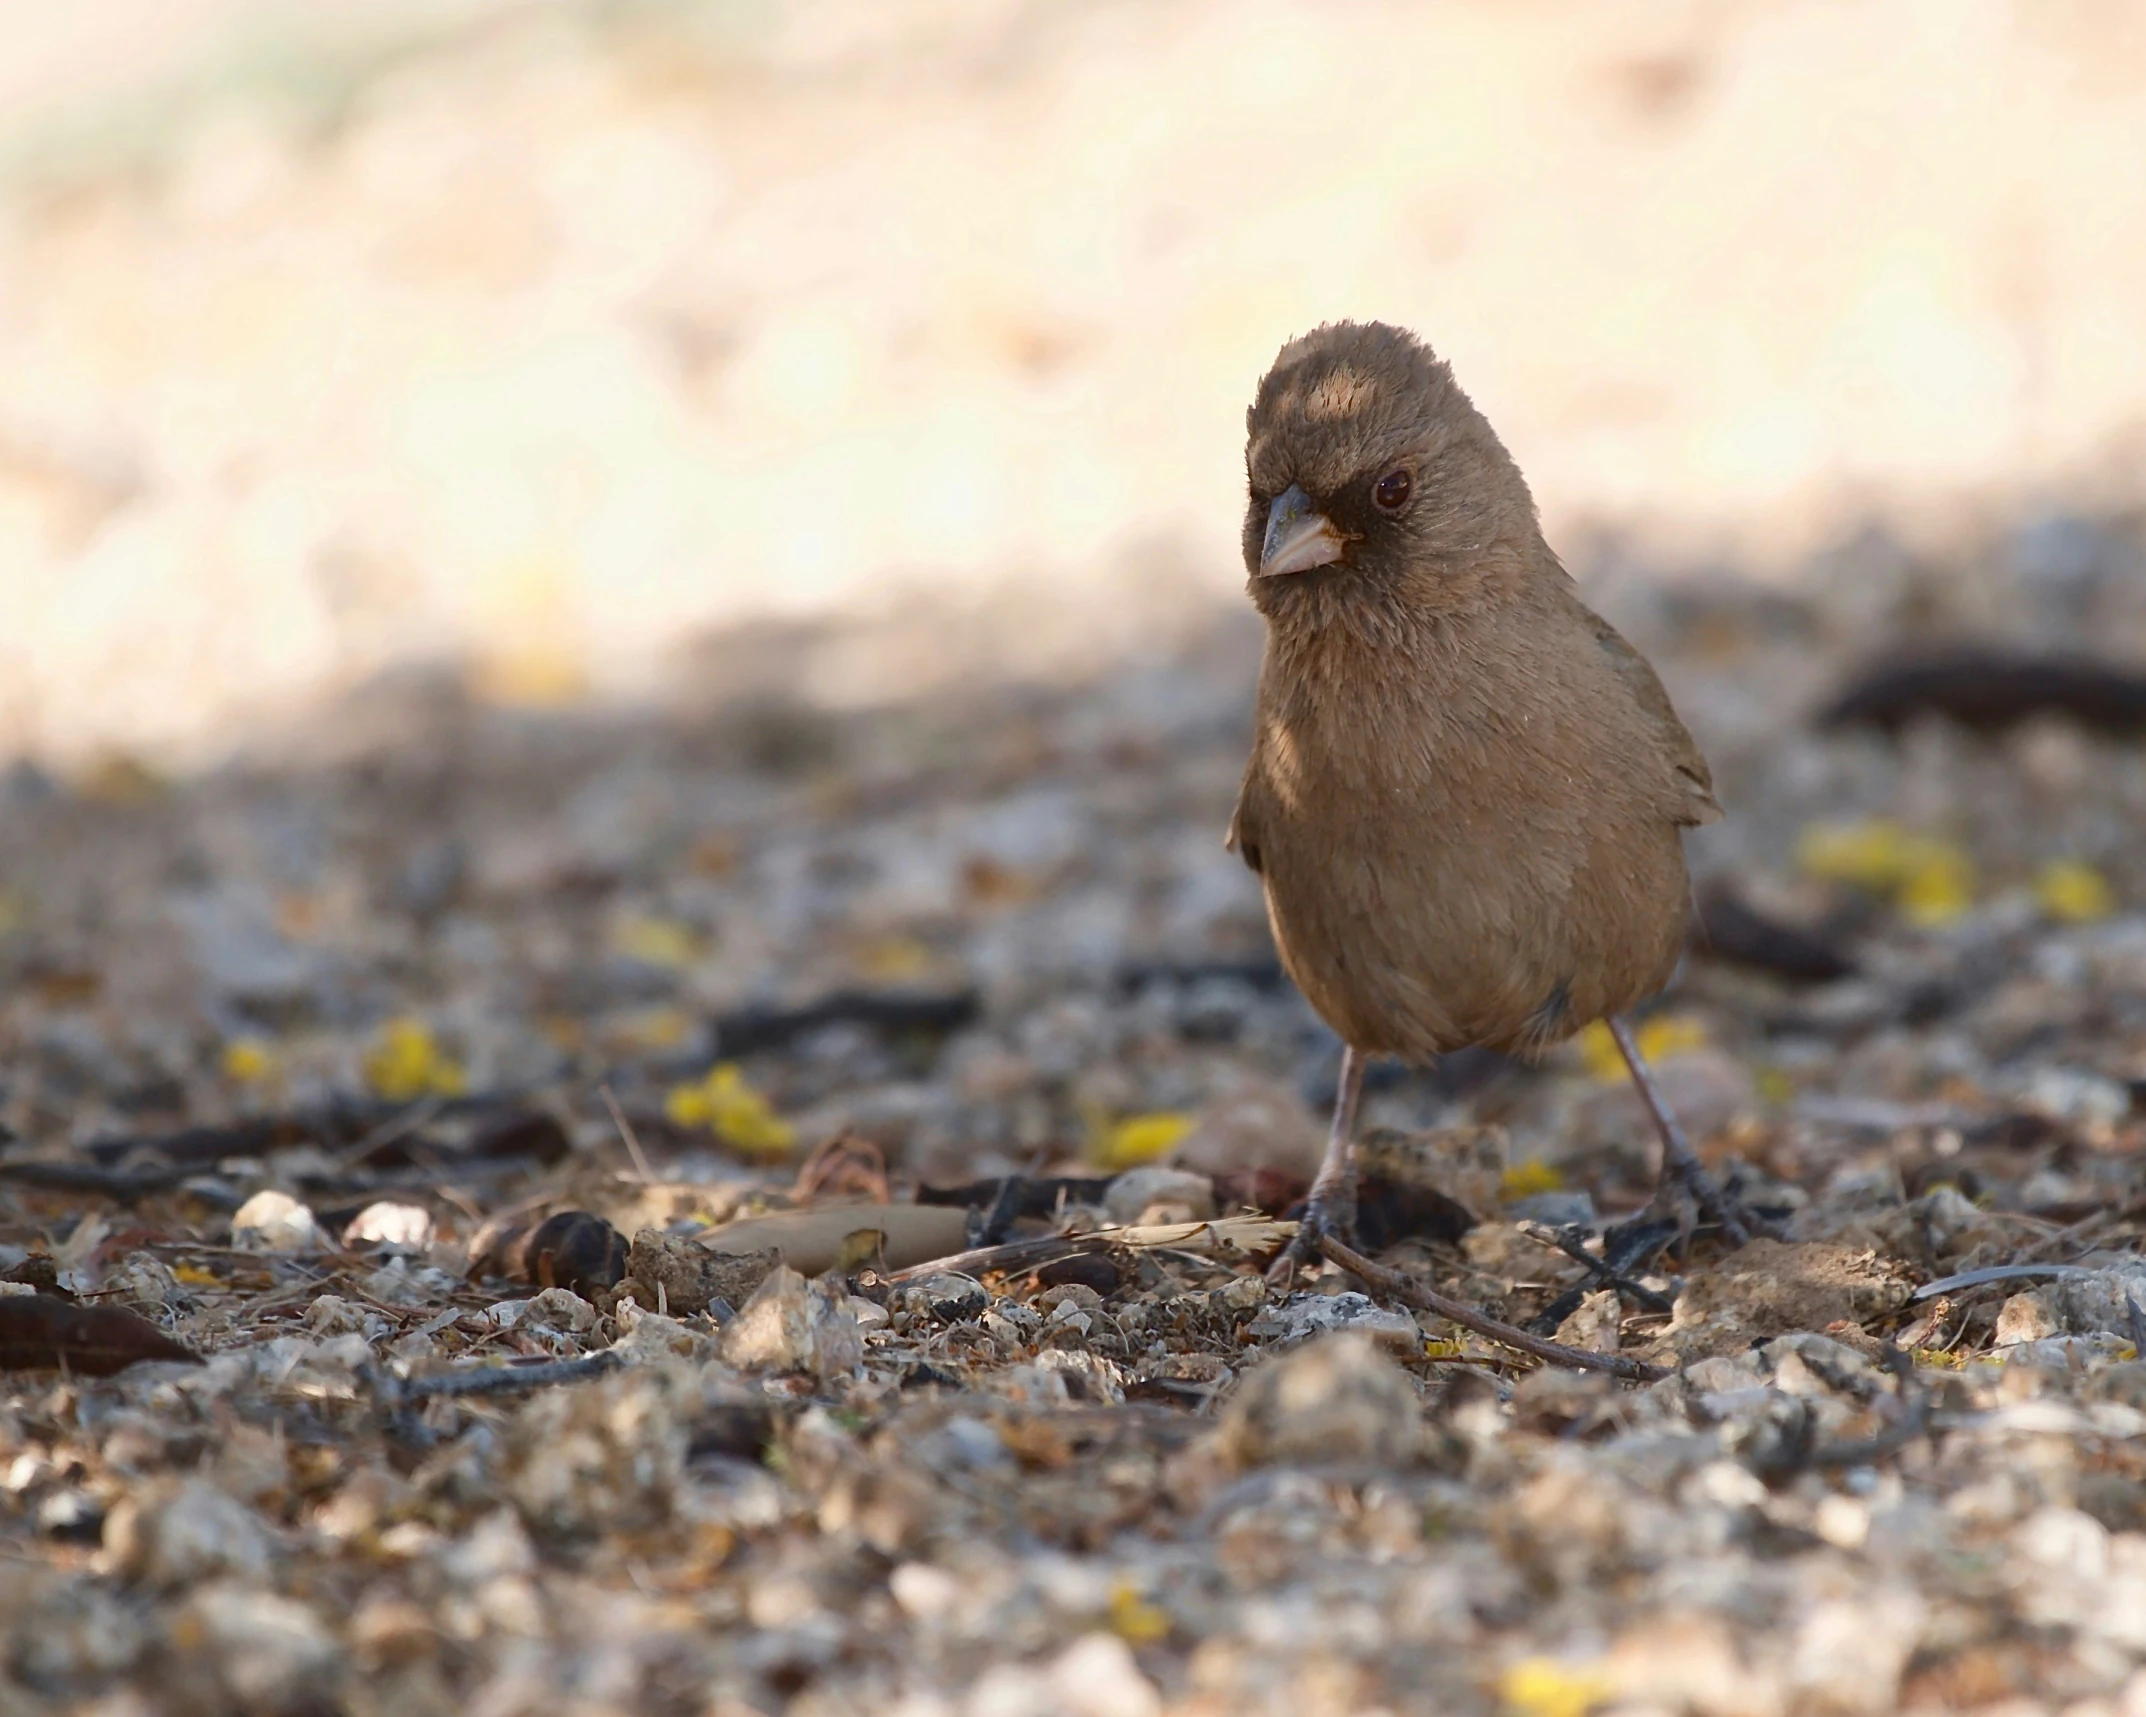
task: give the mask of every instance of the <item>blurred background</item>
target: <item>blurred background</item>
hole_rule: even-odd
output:
[[[452,665],[482,697],[514,705],[660,696],[704,673],[695,638],[769,616],[913,619],[920,599],[970,615],[961,651],[898,624],[806,672],[815,696],[859,703],[984,661],[1050,675],[1124,657],[1235,597],[1243,406],[1279,342],[1326,317],[1387,317],[1425,332],[1517,451],[1567,559],[1586,577],[1634,559],[1795,583],[1817,552],[1871,528],[1936,557],[2048,516],[2133,506],[2146,436],[2146,14],[2121,0],[1741,0],[1737,3],[1036,3],[1008,0],[4,0],[0,12],[0,747],[78,770],[117,750],[160,767],[207,760],[401,664]]]
[[[1281,341],[1329,317],[1386,317],[1425,332],[1513,447],[1586,594],[1660,664],[1732,812],[1691,844],[1700,886],[1820,939],[1815,951],[1713,910],[1664,1055],[1699,1134],[1823,1098],[2025,1090],[2024,1033],[2100,1021],[2063,1054],[2111,1113],[2146,1070],[2146,1009],[2090,1001],[2078,960],[2146,966],[2146,761],[2130,741],[2146,686],[2024,700],[1980,737],[1922,712],[1843,732],[1810,720],[1870,668],[1947,639],[2146,656],[2146,11],[2118,0],[1743,0],[1739,3],[886,0],[0,0],[0,1125],[45,1144],[315,1103],[568,1090],[591,1141],[610,1137],[592,1081],[706,1142],[712,1064],[739,1054],[800,1147],[855,1126],[920,1174],[1020,1164],[1044,1146],[1113,1158],[1120,1121],[1211,1116],[1261,1080],[1252,1137],[1315,1133],[1336,1049],[1274,967],[1255,881],[1219,847],[1241,771],[1260,636],[1238,565],[1243,409]],[[1584,1152],[1603,1130],[1554,1108],[1514,1122],[1521,1151]],[[920,1060],[907,1025],[828,1000],[893,990],[929,1001]],[[1422,1080],[1390,1096],[1398,1121],[1446,1114],[1455,1089]],[[1594,1101],[1593,1075],[1529,1087]]]

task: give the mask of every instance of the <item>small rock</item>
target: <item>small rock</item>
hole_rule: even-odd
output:
[[[102,1289],[114,1301],[140,1311],[151,1312],[188,1302],[188,1296],[171,1267],[149,1252],[132,1252],[105,1273]]]
[[[928,1277],[911,1292],[910,1300],[940,1322],[949,1324],[973,1320],[990,1306],[990,1295],[981,1283],[969,1276],[955,1272],[941,1272]]]
[[[433,1241],[435,1226],[431,1214],[420,1206],[389,1201],[379,1201],[367,1207],[345,1227],[342,1237],[344,1247],[351,1250],[391,1248],[416,1252],[425,1250]]]
[[[1461,1242],[1463,1254],[1476,1268],[1492,1276],[1518,1280],[1555,1279],[1560,1270],[1577,1280],[1578,1272],[1561,1265],[1557,1256],[1510,1221],[1486,1221],[1472,1228]]]
[[[1861,1326],[1905,1304],[1911,1288],[1900,1271],[1871,1252],[1826,1242],[1790,1243],[1759,1239],[1688,1278],[1667,1337],[1677,1356],[1686,1360],[1740,1351],[1772,1336],[1826,1330],[1837,1323]]]
[[[2134,1339],[2146,1320],[2146,1265],[2134,1258],[2125,1258],[2108,1268],[2093,1269],[2089,1274],[2067,1275],[2040,1291],[2046,1297],[2058,1322],[2058,1329],[2046,1333],[2111,1333]]]
[[[1332,1295],[1302,1294],[1264,1311],[1249,1324],[1251,1335],[1280,1346],[1291,1346],[1322,1334],[1345,1330],[1393,1343],[1413,1351],[1421,1339],[1416,1323],[1405,1314],[1382,1308],[1361,1293],[1347,1292]]]
[[[368,1340],[384,1333],[388,1327],[387,1319],[377,1312],[335,1294],[324,1294],[315,1297],[307,1309],[306,1326],[317,1336],[328,1337],[354,1333]]]
[[[1125,1641],[1113,1633],[1088,1633],[1065,1648],[1050,1666],[1049,1680],[1059,1708],[1075,1717],[1158,1717],[1164,1706],[1157,1689],[1142,1672]]]
[[[2112,1127],[2127,1117],[2133,1100],[2125,1085],[2082,1068],[2038,1067],[2028,1085],[2027,1098],[2035,1107],[2056,1118],[2078,1124]]]
[[[308,1605],[271,1592],[219,1583],[196,1593],[173,1620],[169,1644],[182,1682],[212,1676],[223,1696],[222,1708],[267,1717],[336,1708],[333,1686],[341,1667],[341,1649],[317,1613]],[[193,1701],[208,1709],[217,1708],[207,1698]]]
[[[1385,1465],[1407,1465],[1422,1455],[1427,1442],[1415,1383],[1367,1337],[1360,1333],[1327,1334],[1296,1351],[1264,1362],[1246,1377],[1229,1405],[1216,1437],[1224,1459],[1239,1467],[1276,1463],[1354,1461]]]
[[[1813,1605],[1794,1634],[1789,1666],[1791,1684],[1823,1708],[1847,1712],[1896,1711],[1899,1682],[1920,1635],[1928,1606],[1918,1593],[1900,1585],[1847,1598],[1828,1598]]]
[[[2002,1305],[1995,1328],[1995,1344],[2001,1347],[2045,1339],[2063,1333],[2062,1327],[2047,1298],[2040,1290],[2012,1294]]]
[[[598,1315],[594,1306],[577,1294],[563,1287],[544,1289],[525,1303],[520,1321],[524,1326],[535,1325],[574,1334],[585,1334],[594,1329]]]
[[[1557,1228],[1572,1226],[1594,1228],[1598,1218],[1592,1196],[1584,1191],[1553,1191],[1532,1194],[1505,1206],[1505,1213],[1515,1222],[1530,1221]]]
[[[122,1575],[167,1589],[225,1575],[257,1581],[267,1576],[274,1546],[268,1528],[253,1511],[204,1479],[187,1479],[172,1487],[154,1487],[141,1494],[126,1496],[114,1507],[104,1526],[103,1542],[106,1559]]]
[[[1170,1206],[1174,1213],[1170,1220],[1209,1220],[1216,1214],[1212,1177],[1183,1169],[1152,1165],[1129,1170],[1113,1179],[1103,1197],[1103,1210],[1112,1223],[1129,1226],[1140,1222],[1155,1206]]]
[[[954,1575],[934,1565],[920,1562],[906,1562],[896,1567],[888,1578],[889,1590],[898,1606],[912,1618],[930,1620],[951,1611],[963,1592],[961,1583]]]
[[[438,1280],[429,1285],[417,1279],[404,1267],[408,1260],[397,1255],[389,1264],[368,1274],[359,1285],[371,1299],[390,1305],[411,1307],[435,1303],[440,1292],[452,1289],[452,1278]]]
[[[623,1357],[636,1364],[672,1358],[703,1359],[713,1356],[715,1342],[702,1328],[644,1308],[629,1294],[620,1300],[613,1314],[620,1333],[619,1349]]]
[[[1061,1314],[1072,1312],[1094,1312],[1102,1309],[1102,1298],[1096,1291],[1084,1284],[1076,1282],[1056,1285],[1039,1294],[1034,1302],[1035,1309],[1044,1314],[1047,1322],[1059,1321]]]
[[[728,1362],[747,1370],[803,1371],[824,1379],[854,1371],[863,1359],[862,1337],[841,1286],[821,1279],[808,1280],[785,1266],[772,1271],[723,1332],[721,1351]]]
[[[915,1442],[911,1457],[928,1471],[1012,1473],[1017,1463],[996,1429],[982,1419],[967,1415],[954,1416]]]
[[[37,1530],[43,1536],[67,1542],[95,1544],[101,1540],[106,1513],[103,1505],[89,1491],[70,1485],[47,1496],[39,1503],[36,1513]]]
[[[288,1194],[274,1189],[261,1191],[245,1202],[232,1218],[232,1244],[244,1249],[280,1253],[302,1253],[326,1250],[331,1243],[310,1208]]]
[[[439,1557],[439,1566],[452,1582],[473,1588],[500,1576],[528,1575],[537,1568],[537,1555],[519,1516],[512,1509],[501,1507],[482,1519],[469,1533],[449,1546]]]
[[[1587,1295],[1576,1309],[1561,1322],[1553,1339],[1563,1344],[1589,1351],[1611,1353],[1618,1351],[1622,1313],[1618,1295],[1614,1290],[1602,1290]]]
[[[1514,1426],[1542,1435],[1559,1435],[1612,1405],[1618,1393],[1613,1380],[1599,1373],[1575,1372],[1545,1366],[1526,1374],[1514,1388],[1511,1403]],[[1561,1328],[1558,1340],[1568,1339]]]
[[[743,1305],[783,1260],[780,1252],[772,1249],[735,1254],[718,1253],[690,1238],[673,1237],[647,1226],[636,1233],[626,1261],[626,1278],[636,1286],[636,1298],[648,1308],[679,1317],[704,1313],[718,1300],[731,1309]]]

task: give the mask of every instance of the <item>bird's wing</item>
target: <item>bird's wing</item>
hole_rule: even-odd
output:
[[[1225,850],[1237,853],[1250,870],[1257,874],[1263,874],[1263,862],[1254,802],[1257,753],[1248,766],[1237,804],[1233,812],[1225,840]]]
[[[1714,794],[1710,769],[1698,746],[1678,716],[1654,668],[1606,622],[1593,615],[1597,644],[1663,743],[1676,795],[1669,810],[1673,820],[1684,827],[1705,824],[1724,815]]]

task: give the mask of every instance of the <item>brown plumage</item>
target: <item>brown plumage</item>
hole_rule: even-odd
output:
[[[1285,345],[1248,412],[1246,555],[1252,597],[1269,624],[1255,736],[1229,843],[1261,877],[1280,958],[1313,1006],[1355,1052],[1422,1059],[1470,1044],[1533,1054],[1652,995],[1670,978],[1683,946],[1690,891],[1680,831],[1720,815],[1707,766],[1649,664],[1582,601],[1542,534],[1527,484],[1495,433],[1426,345],[1396,327],[1342,322]],[[1315,1194],[1341,1201],[1351,1080],[1346,1076],[1334,1154]]]

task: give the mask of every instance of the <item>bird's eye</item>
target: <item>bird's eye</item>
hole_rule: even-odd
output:
[[[1387,473],[1378,480],[1373,490],[1373,500],[1377,507],[1388,513],[1398,512],[1406,503],[1412,490],[1412,479],[1406,468],[1398,468]]]

